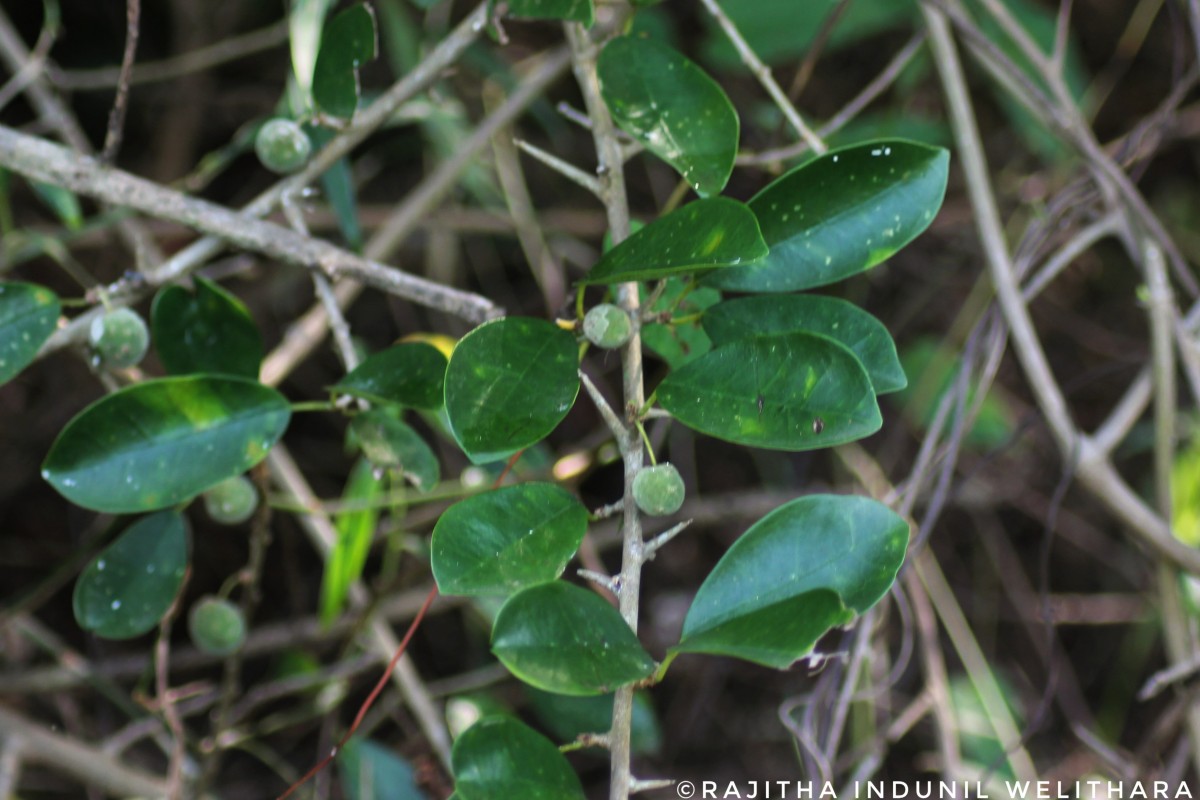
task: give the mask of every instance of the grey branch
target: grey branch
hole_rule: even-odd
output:
[[[295,265],[322,272],[332,279],[346,277],[419,303],[477,322],[499,315],[499,309],[489,300],[478,295],[450,288],[389,266],[365,259],[322,240],[306,237],[274,223],[259,220],[220,205],[180,193],[77,154],[61,146],[0,126],[0,164],[35,180],[54,184],[114,205],[127,207],[158,218],[174,221],[241,247]]]

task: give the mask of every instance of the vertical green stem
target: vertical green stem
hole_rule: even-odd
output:
[[[638,509],[633,501],[632,481],[643,465],[642,445],[631,415],[644,405],[641,336],[636,332],[621,350],[625,431],[619,442],[625,469],[625,488],[623,504],[623,552],[618,595],[621,615],[636,633],[638,625],[641,569],[644,545]],[[617,244],[629,236],[629,212],[623,172],[623,162],[612,119],[601,96],[596,70],[596,57],[599,47],[579,24],[567,24],[566,31],[572,50],[574,70],[590,118],[598,161],[597,170],[613,243]],[[630,740],[632,721],[633,688],[624,687],[615,692],[612,727],[609,734],[610,756],[610,800],[627,800],[633,781],[630,768]],[[639,296],[636,282],[617,286],[616,300],[636,320],[639,313]]]

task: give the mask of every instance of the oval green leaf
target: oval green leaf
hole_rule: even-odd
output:
[[[361,458],[352,468],[342,495],[342,502],[352,504],[362,504],[361,508],[340,513],[335,520],[337,538],[325,565],[320,590],[320,617],[323,625],[330,625],[343,609],[352,584],[361,578],[381,511],[376,502],[384,490],[383,477],[377,477],[371,463]]]
[[[432,570],[441,593],[449,595],[507,595],[520,589],[558,578],[578,548],[586,531],[588,515],[582,504],[566,491],[550,483],[527,483],[501,488],[471,497],[452,506],[443,513],[434,529],[431,547]]]
[[[899,359],[894,341],[882,323],[869,313],[846,301],[837,298],[815,295],[773,295],[740,298],[716,304],[705,312],[702,322],[705,331],[716,346],[757,336],[802,332],[818,334],[836,340],[852,351],[866,369],[876,395],[899,391],[907,385],[907,380]]]
[[[76,620],[82,628],[108,639],[124,639],[137,636],[153,629],[170,608],[183,581],[188,561],[188,533],[185,519],[176,511],[163,511],[140,519],[126,530],[85,568],[76,583],[73,595],[73,607]]]
[[[314,100],[321,110],[338,117],[348,118],[354,115],[359,99],[358,68],[375,57],[377,48],[374,12],[368,4],[362,3],[340,12],[325,25],[313,73],[312,91]]]
[[[592,0],[509,0],[507,16],[514,18],[571,20],[590,26],[594,23],[594,6]]]
[[[132,513],[165,508],[187,500],[230,477],[240,475],[261,461],[282,435],[290,417],[290,408],[283,395],[258,383],[241,378],[203,375],[152,380],[123,389],[100,399],[82,411],[60,432],[43,464],[42,475],[63,497],[85,508],[109,513]]]
[[[447,367],[445,379],[445,406],[451,430],[462,449],[475,464],[501,460],[541,440],[552,431],[571,409],[579,388],[577,347],[573,336],[549,322],[533,318],[511,317],[485,323],[466,335],[457,345]]]
[[[54,331],[61,311],[60,302],[56,294],[47,288],[35,284],[12,282],[0,282],[0,384],[7,382],[33,361],[40,347]]]
[[[425,410],[436,410],[442,406],[447,359],[435,346],[421,342],[409,342],[392,346],[367,358],[330,389],[336,393],[354,396],[373,402],[389,402]]]
[[[725,92],[704,70],[672,48],[652,39],[633,35],[614,38],[606,44],[596,63],[603,98],[618,125],[678,172],[702,198],[720,194],[731,175],[739,142],[739,119]]]
[[[693,202],[666,215],[645,226],[604,254],[579,284],[586,285],[652,280],[734,266],[741,268],[766,256],[768,251],[755,216],[746,205],[728,198],[718,197]]]
[[[844,624],[876,603],[893,583],[906,551],[909,529],[907,522],[882,504],[868,498],[852,496],[812,495],[785,504],[758,521],[726,552],[700,588],[685,619],[681,641],[672,651],[727,655],[782,669],[811,651],[817,640],[833,626]]]
[[[455,782],[455,795],[463,800],[584,800],[585,796],[579,779],[564,756],[552,742],[514,718],[506,716],[484,717],[460,735],[454,742],[451,759]]]
[[[710,276],[708,283],[721,288],[755,292],[787,292],[829,284],[869,269],[890,257],[927,228],[942,204],[947,183],[949,155],[945,149],[901,140],[889,140],[857,145],[830,152],[779,177],[748,202],[756,216],[771,253],[763,260],[743,270]]]
[[[151,309],[151,325],[155,347],[166,371],[178,375],[201,373],[227,374],[257,379],[264,353],[262,338],[247,307],[235,296],[211,281],[197,276],[193,293],[180,286],[168,286],[158,292]]]
[[[816,449],[860,439],[877,432],[883,423],[869,377],[855,355],[842,345],[826,337],[802,332],[733,341],[691,361],[665,378],[656,391],[659,403],[684,425],[717,438],[749,446],[792,451]]]
[[[351,423],[351,432],[359,444],[366,459],[377,467],[398,470],[418,491],[425,492],[432,490],[440,478],[440,466],[436,455],[423,438],[409,426],[393,416],[385,409],[373,409],[355,416]]]
[[[656,664],[642,647],[632,631],[615,608],[593,592],[562,581],[555,581],[527,588],[511,596],[498,613],[492,633],[492,651],[515,676],[534,687],[561,694],[582,696],[609,693],[621,686],[649,676]]]

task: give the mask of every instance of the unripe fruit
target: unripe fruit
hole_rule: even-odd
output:
[[[612,304],[600,304],[590,309],[584,317],[583,330],[585,337],[593,344],[599,347],[609,349],[620,347],[626,343],[632,334],[633,326],[629,315],[624,309]]]
[[[282,174],[292,173],[300,169],[307,163],[311,153],[311,142],[299,124],[289,119],[271,119],[259,129],[255,142],[255,151],[261,163],[271,171]]]
[[[235,525],[246,521],[255,511],[258,501],[257,491],[251,482],[245,476],[235,476],[213,487],[204,494],[204,502],[207,513],[216,522],[227,525]]]
[[[227,655],[239,649],[245,641],[246,635],[245,621],[240,608],[228,601],[214,596],[207,596],[200,599],[191,609],[188,620],[189,633],[193,642],[201,651],[215,655]]]
[[[88,340],[95,356],[97,365],[112,369],[127,368],[139,363],[146,353],[149,345],[149,333],[146,323],[136,312],[128,308],[119,308],[95,319],[90,326]]]
[[[669,462],[642,468],[634,478],[632,488],[634,500],[640,510],[651,516],[663,516],[673,514],[681,508],[685,495],[684,483],[677,469]]]

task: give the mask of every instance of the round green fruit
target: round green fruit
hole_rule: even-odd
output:
[[[193,642],[201,651],[215,655],[227,655],[239,649],[245,641],[246,635],[245,621],[240,608],[228,601],[214,596],[205,596],[192,606],[188,620],[189,633]]]
[[[312,148],[310,140],[298,123],[288,119],[271,119],[260,128],[255,141],[255,151],[260,161],[267,169],[280,174],[292,173],[300,169],[308,162]]]
[[[625,310],[615,305],[605,303],[591,308],[584,317],[583,326],[584,335],[590,342],[598,347],[610,349],[622,346],[630,339],[633,329],[631,318]]]
[[[257,490],[245,476],[236,476],[216,485],[204,494],[204,502],[207,513],[216,522],[227,525],[235,525],[244,522],[252,516],[258,504]]]
[[[634,500],[640,510],[651,516],[663,516],[673,514],[681,508],[685,495],[684,483],[677,469],[669,462],[642,468],[634,478],[632,487]]]
[[[90,326],[88,340],[96,359],[97,365],[112,369],[120,369],[133,366],[140,362],[147,352],[150,338],[146,323],[136,312],[128,308],[118,308],[95,319]]]

